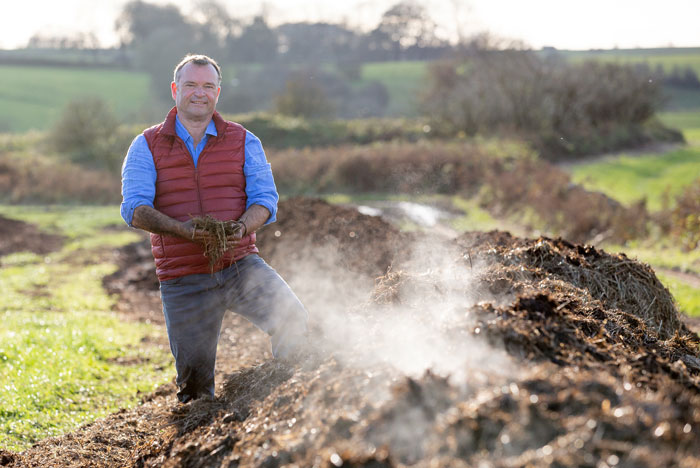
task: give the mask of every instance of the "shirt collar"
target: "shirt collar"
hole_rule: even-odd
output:
[[[175,129],[177,134],[183,141],[187,141],[192,139],[190,134],[181,122],[178,116],[176,114],[175,119]],[[205,133],[206,135],[217,136],[218,135],[215,124],[213,118],[208,124]]]

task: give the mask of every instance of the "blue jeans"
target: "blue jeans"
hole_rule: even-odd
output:
[[[271,337],[272,351],[275,358],[289,358],[304,343],[307,326],[307,313],[300,301],[280,276],[256,254],[250,254],[229,267],[213,274],[195,274],[160,282],[160,287],[163,309],[171,350],[176,362],[178,393],[179,400],[184,402],[207,395],[214,397],[214,374],[217,346],[224,314],[230,309],[246,318]]]

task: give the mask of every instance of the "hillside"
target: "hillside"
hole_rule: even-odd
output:
[[[5,51],[0,56],[0,81],[8,85],[5,91],[0,92],[0,132],[22,132],[31,129],[45,130],[55,122],[66,103],[81,96],[99,96],[110,104],[119,118],[128,123],[147,123],[159,120],[167,103],[153,104],[148,75],[144,72],[114,68],[104,68],[101,62],[92,68],[88,66],[74,67],[46,65],[46,51],[39,55],[35,66],[18,64],[17,57],[26,57],[30,63],[37,51]],[[427,71],[430,62],[412,61],[366,63],[360,66],[359,76],[348,81],[353,88],[361,87],[375,80],[385,86],[388,93],[388,103],[384,113],[388,117],[414,117],[418,115],[419,97],[425,91]],[[700,75],[700,48],[668,48],[664,49],[643,49],[587,51],[556,51],[568,61],[596,60],[626,63],[647,63],[652,66],[661,65],[669,72],[674,66],[691,67]],[[664,90],[668,98],[666,108],[670,110],[691,110],[700,108],[700,91],[668,88]],[[224,66],[227,77],[234,77],[242,70],[257,70],[259,64]],[[57,56],[63,65],[72,60],[80,60],[80,55],[74,57],[66,52]],[[84,51],[86,64],[93,60],[90,51]],[[224,89],[222,100],[230,93],[233,88]],[[240,113],[240,110],[228,109],[229,112]],[[167,86],[166,78],[162,85]]]

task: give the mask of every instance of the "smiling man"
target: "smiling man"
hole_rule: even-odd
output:
[[[214,374],[217,345],[224,313],[230,309],[243,316],[270,335],[274,358],[293,360],[305,345],[307,311],[281,277],[257,255],[254,231],[276,219],[278,196],[270,168],[259,139],[240,125],[223,119],[215,109],[220,92],[221,70],[215,60],[203,55],[187,55],[175,68],[171,90],[175,105],[162,123],[148,129],[134,139],[123,164],[121,214],[127,224],[149,232],[159,281],[166,325],[177,372],[178,398],[183,403],[197,398],[214,396]],[[244,228],[228,238],[229,250],[212,268],[203,252],[210,235],[192,225],[191,218],[208,215],[223,221],[238,220]]]

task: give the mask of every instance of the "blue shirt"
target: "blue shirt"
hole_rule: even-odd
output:
[[[153,202],[155,196],[156,170],[152,155],[144,135],[140,134],[133,141],[127,153],[122,168],[122,193],[121,216],[128,225],[132,226],[134,208],[143,205],[154,207]],[[270,165],[267,161],[261,142],[254,134],[246,131],[244,173],[246,183],[245,191],[247,197],[246,210],[253,204],[264,206],[271,213],[266,225],[276,220],[277,204],[279,198],[274,182]],[[210,135],[216,136],[217,132],[213,119],[207,126],[204,136],[195,149],[193,139],[176,115],[176,133],[183,141],[192,157],[196,168],[199,156],[204,148]]]

